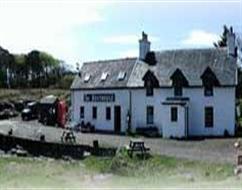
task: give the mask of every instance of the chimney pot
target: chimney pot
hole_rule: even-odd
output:
[[[143,30],[142,34],[142,38],[143,39],[139,40],[139,58],[140,60],[144,60],[146,56],[146,55],[150,50],[150,42],[148,40],[148,36]]]
[[[235,36],[236,38],[234,31],[233,33],[233,29],[231,26],[227,34],[227,49],[228,55],[230,55],[236,57],[237,52],[236,52],[237,50],[235,42]]]

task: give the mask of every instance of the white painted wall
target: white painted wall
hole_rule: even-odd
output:
[[[162,106],[164,110],[163,113],[169,117],[164,118],[163,125],[163,132],[162,134],[164,138],[176,137],[180,138],[185,137],[185,107],[180,105],[164,105]],[[172,122],[171,120],[170,111],[171,107],[177,107],[178,111],[178,117],[176,122]]]
[[[209,136],[209,135],[220,136],[224,134],[225,129],[228,129],[229,134],[234,135],[235,123],[235,87],[224,87],[222,88],[214,88],[214,95],[210,97],[204,97],[204,88],[191,88],[183,89],[183,97],[189,97],[189,135],[194,136],[198,135],[202,135]],[[167,123],[167,118],[171,118],[169,114],[161,103],[164,102],[167,97],[173,97],[173,92],[174,92],[172,88],[163,88],[154,90],[154,97],[146,97],[146,89],[136,89],[132,90],[132,123],[133,131],[135,131],[135,128],[141,126],[146,126],[146,106],[149,105],[154,106],[154,125],[159,127],[161,134],[165,127],[169,126],[169,123]],[[204,110],[205,106],[214,106],[214,128],[204,128]]]
[[[83,120],[85,121],[83,122],[90,122],[90,123],[95,125],[96,129],[100,129],[105,130],[114,131],[114,106],[116,105],[120,105],[121,107],[121,132],[125,132],[127,127],[126,118],[127,113],[129,108],[129,92],[126,90],[79,90],[77,91],[71,91],[72,95],[71,96],[73,100],[72,102],[73,116],[74,117],[72,117],[75,122],[79,122]],[[94,93],[99,94],[111,93],[115,94],[115,102],[84,102],[84,94],[96,94]],[[111,107],[111,120],[106,120],[106,107]],[[97,107],[97,119],[93,119],[92,116],[92,109],[93,105]],[[80,119],[80,106],[84,106],[85,108],[85,115],[84,119]]]
[[[187,97],[190,99],[189,104],[189,135],[192,136],[196,135],[215,136],[222,136],[226,128],[228,130],[229,134],[234,135],[235,125],[235,87],[224,87],[222,88],[214,88],[214,95],[210,97],[204,97],[204,88],[191,88],[183,89],[183,97]],[[73,119],[78,122],[80,121],[80,107],[81,105],[85,106],[85,122],[90,121],[99,129],[110,130],[114,130],[114,105],[120,105],[122,110],[121,111],[121,131],[124,133],[127,127],[126,119],[126,115],[129,109],[129,90],[123,90],[98,90],[72,91],[72,99]],[[161,133],[164,133],[165,137],[169,137],[169,134],[174,133],[173,137],[180,137],[184,134],[183,126],[175,126],[169,122],[170,116],[170,108],[169,112],[162,103],[166,100],[167,97],[173,97],[174,93],[173,88],[162,88],[154,90],[154,96],[148,97],[147,98],[145,89],[131,89],[131,96],[132,107],[131,112],[131,122],[132,130],[135,131],[136,127],[142,127],[146,126],[146,106],[154,106],[154,125],[158,127]],[[83,93],[115,93],[115,102],[83,102]],[[205,106],[214,106],[214,128],[205,128],[204,123],[204,110]],[[92,106],[98,106],[97,120],[92,119]],[[106,106],[111,106],[111,121],[106,120]],[[179,108],[179,114],[185,114],[181,110]],[[179,119],[179,122],[186,123]],[[178,118],[184,118],[179,115]]]
[[[227,129],[230,135],[234,135],[235,129],[235,87],[228,87],[226,88],[214,88],[214,95],[210,97],[205,97],[202,88],[197,88],[184,90],[184,96],[190,97],[189,108],[189,135],[210,135],[219,136],[224,134],[224,130]],[[214,106],[214,128],[204,128],[204,106]]]
[[[171,97],[172,95],[171,90],[166,88],[162,88],[164,89],[154,89],[154,95],[152,96],[146,96],[146,90],[144,89],[133,89],[131,92],[132,111],[132,115],[131,122],[132,130],[135,131],[136,127],[143,127],[147,126],[146,123],[146,107],[149,106],[153,106],[154,108],[154,124],[151,126],[157,126],[162,134],[162,128],[163,122],[161,122],[165,120],[165,117],[169,117],[164,112],[163,114],[164,110],[162,107],[162,102],[164,102],[166,98],[167,97]]]

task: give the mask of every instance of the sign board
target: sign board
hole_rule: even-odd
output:
[[[114,102],[115,100],[115,94],[84,94],[84,101],[87,102]]]

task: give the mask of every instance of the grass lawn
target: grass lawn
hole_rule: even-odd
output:
[[[152,156],[145,160],[137,157],[129,158],[125,152],[123,151],[113,158],[107,157],[96,157],[92,156],[80,161],[76,161],[70,162],[61,160],[57,160],[45,158],[29,158],[5,157],[0,157],[0,187],[74,187],[146,187],[217,187],[242,187],[242,178],[239,179],[233,175],[233,166],[229,164],[215,164],[196,161],[191,161],[183,159],[177,159],[173,157],[161,156]]]

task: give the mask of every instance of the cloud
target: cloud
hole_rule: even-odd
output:
[[[181,44],[188,46],[198,46],[196,47],[203,46],[213,46],[213,43],[219,40],[220,39],[219,35],[205,31],[201,30],[192,30],[189,34],[186,39],[182,40]]]
[[[130,34],[132,35],[121,35],[105,37],[103,40],[104,43],[111,44],[117,44],[128,45],[137,44],[139,39],[140,39],[140,36],[138,35],[134,35]],[[153,42],[157,42],[159,39],[158,37],[152,36],[148,36],[149,40],[149,41]]]
[[[99,5],[79,3],[76,1],[71,2],[65,1],[2,1],[0,8],[0,21],[1,25],[0,34],[0,46],[1,46],[7,49],[11,52],[18,53],[26,53],[34,49],[46,51],[61,59],[65,60],[68,62],[72,62],[78,58],[78,52],[75,48],[79,42],[73,37],[73,32],[76,27],[81,25],[90,24],[102,21],[104,19],[99,13]]]

